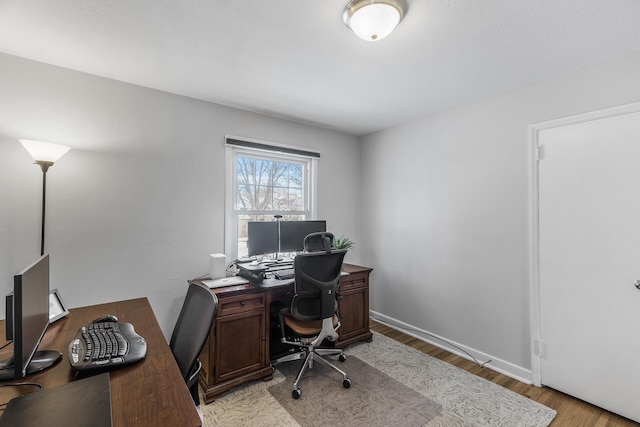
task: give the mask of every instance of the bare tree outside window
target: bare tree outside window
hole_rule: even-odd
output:
[[[247,222],[252,221],[274,221],[274,215],[281,215],[286,220],[304,220],[308,209],[305,199],[305,162],[285,161],[238,155],[235,159],[236,166],[235,187],[235,209],[237,213],[238,245],[238,257],[246,256]]]
[[[304,210],[303,189],[303,164],[297,163],[290,163],[246,157],[236,157],[236,209],[250,211],[271,211],[275,212],[298,211]]]

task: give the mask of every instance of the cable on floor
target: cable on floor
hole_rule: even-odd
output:
[[[403,327],[397,329],[411,331],[417,333],[421,335],[426,335],[430,337],[438,340],[454,348],[470,357],[476,364],[483,368],[488,364],[492,362],[492,358],[484,362],[479,361],[476,357],[464,349],[442,338],[425,331],[409,327],[407,328]],[[378,322],[386,325],[390,327],[394,327],[392,325],[384,321],[370,315],[370,318]]]

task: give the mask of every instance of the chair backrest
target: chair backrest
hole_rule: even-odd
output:
[[[297,255],[294,260],[295,293],[291,308],[291,315],[300,320],[316,320],[333,317],[336,309],[336,297],[335,293],[339,282],[342,264],[347,250],[338,250],[331,247],[333,234],[326,233],[314,233],[305,238],[305,249],[310,241],[314,248],[320,246],[317,242],[324,242],[321,248],[314,252],[306,252]]]
[[[216,295],[206,286],[198,283],[190,283],[183,305],[172,334],[169,344],[183,377],[187,381],[197,362],[200,353],[205,343],[214,320],[216,313],[218,302]]]

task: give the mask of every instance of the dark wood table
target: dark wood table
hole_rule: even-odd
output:
[[[70,382],[78,378],[70,366],[68,356],[68,346],[80,327],[105,314],[115,314],[120,321],[132,323],[137,333],[146,339],[148,348],[146,358],[141,362],[111,371],[110,380],[113,427],[136,426],[179,426],[190,427],[201,426],[201,422],[194,404],[171,351],[147,299],[141,298],[71,309],[68,316],[50,325],[39,347],[40,350],[59,350],[64,356],[56,366],[14,382],[26,381],[39,383],[48,389]],[[34,391],[34,387],[0,387],[0,403],[5,403],[14,397]],[[12,345],[0,351],[0,361],[12,355]],[[4,336],[5,320],[0,320],[0,336]]]

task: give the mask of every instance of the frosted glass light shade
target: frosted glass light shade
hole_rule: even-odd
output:
[[[346,6],[343,18],[347,26],[359,37],[364,40],[371,41],[381,40],[389,35],[403,18],[406,7],[404,0],[353,0]]]
[[[71,148],[67,146],[59,144],[32,140],[25,140],[21,139],[20,142],[36,162],[41,161],[54,163],[66,153]]]

